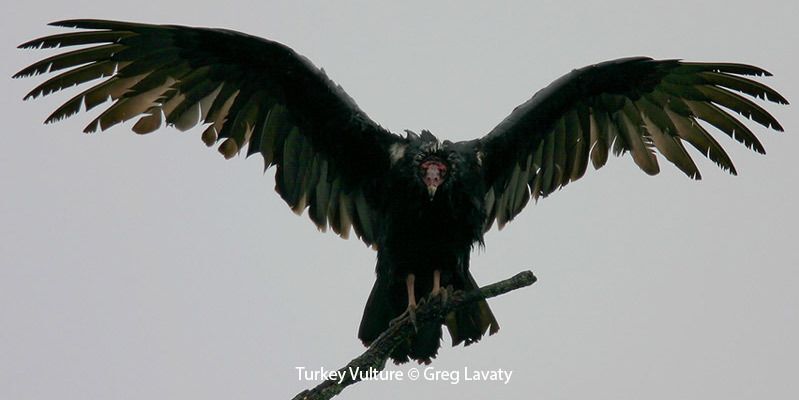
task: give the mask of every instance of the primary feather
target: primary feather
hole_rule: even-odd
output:
[[[508,200],[516,197],[520,187],[528,187],[532,198],[545,197],[572,181],[582,177],[589,158],[596,169],[602,167],[612,146],[615,154],[630,152],[633,160],[644,172],[653,175],[660,171],[656,151],[691,178],[700,179],[702,175],[683,145],[690,144],[723,169],[736,175],[736,170],[728,155],[714,138],[700,125],[699,120],[705,121],[751,149],[764,154],[763,146],[749,128],[719,106],[779,131],[784,130],[776,119],[761,107],[742,95],[747,95],[783,104],[788,104],[786,99],[765,85],[739,75],[770,76],[767,71],[750,65],[723,63],[689,63],[676,60],[656,61],[645,56],[610,61],[578,69],[560,78],[520,106],[479,142],[483,149],[488,197],[495,199],[488,211],[489,225],[496,220],[500,227],[515,217],[526,203]],[[565,138],[570,144],[557,146],[559,138]],[[535,157],[532,163],[526,162],[532,153]],[[526,173],[516,173],[517,168]]]

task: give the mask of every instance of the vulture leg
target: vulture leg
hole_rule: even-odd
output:
[[[439,297],[442,304],[447,302],[448,295],[447,288],[441,287],[441,270],[436,269],[433,273],[433,286],[429,297],[431,300],[437,297]]]
[[[408,298],[408,305],[406,311],[397,317],[390,321],[390,325],[393,325],[398,322],[408,314],[410,320],[413,325],[415,330],[417,329],[416,318],[416,312],[417,304],[415,296],[415,292],[414,288],[415,284],[415,275],[411,273],[407,275],[406,280],[406,286]]]

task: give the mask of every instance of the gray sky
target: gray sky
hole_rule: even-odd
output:
[[[89,17],[229,28],[281,41],[326,69],[374,120],[395,131],[429,129],[442,138],[458,140],[481,136],[532,94],[569,70],[599,61],[632,55],[750,63],[769,69],[776,77],[763,80],[794,102],[799,102],[797,1],[724,1],[647,5],[640,1],[575,3],[563,1],[492,4],[430,3],[224,1],[215,3],[162,1],[110,3],[105,0],[20,2],[2,13],[2,110],[6,125],[0,161],[0,328],[0,399],[243,399],[288,398],[317,382],[299,381],[295,367],[336,369],[364,350],[354,336],[372,282],[375,254],[360,242],[318,233],[306,216],[295,217],[273,191],[273,172],[262,175],[260,158],[227,160],[201,143],[198,130],[181,134],[169,129],[144,137],[131,134],[128,125],[94,136],[79,133],[92,116],[84,114],[53,126],[40,123],[69,93],[25,103],[20,98],[42,78],[11,81],[8,76],[49,52],[15,50],[17,43],[60,31],[44,24],[64,18]],[[527,209],[507,228],[487,234],[487,249],[473,257],[472,270],[479,283],[490,283],[530,267],[541,279],[532,287],[490,301],[503,330],[473,347],[444,348],[433,365],[437,370],[502,369],[514,371],[510,383],[364,382],[346,390],[341,399],[366,399],[378,396],[430,398],[639,399],[717,399],[793,398],[798,394],[799,324],[796,186],[799,174],[793,158],[799,145],[797,113],[793,107],[767,106],[786,128],[786,135],[755,128],[769,155],[762,157],[719,135],[741,175],[730,177],[705,160],[698,161],[705,180],[694,183],[668,164],[656,178],[643,174],[626,155]]]

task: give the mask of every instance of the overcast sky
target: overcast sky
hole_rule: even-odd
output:
[[[10,80],[11,74],[51,52],[15,50],[19,42],[62,31],[44,24],[64,18],[100,18],[229,28],[284,42],[326,70],[374,120],[393,131],[429,129],[440,137],[458,140],[481,136],[532,94],[569,70],[604,60],[633,55],[756,64],[776,75],[762,80],[795,102],[799,101],[797,1],[724,1],[646,5],[643,1],[612,2],[525,1],[512,4],[412,1],[400,2],[145,1],[47,0],[18,3],[2,12],[2,104],[4,127],[0,170],[0,399],[286,399],[319,382],[299,381],[295,367],[336,369],[364,350],[355,335],[373,277],[375,254],[360,242],[319,233],[306,216],[296,217],[273,191],[273,171],[262,174],[260,158],[226,160],[202,144],[198,130],[180,134],[169,128],[144,137],[131,134],[128,124],[94,136],[80,133],[93,116],[84,114],[54,125],[41,125],[45,117],[72,94],[63,93],[24,104],[20,98],[43,78]],[[475,346],[452,348],[446,343],[432,366],[441,371],[505,369],[514,372],[509,384],[441,381],[364,382],[345,390],[340,399],[400,398],[611,399],[728,399],[791,398],[799,395],[799,319],[797,227],[799,123],[795,106],[766,106],[784,124],[785,135],[755,127],[769,154],[759,156],[726,137],[717,136],[734,160],[740,176],[728,176],[706,160],[697,161],[705,180],[693,182],[669,164],[654,178],[639,171],[628,154],[527,209],[501,232],[489,232],[485,251],[473,255],[472,270],[479,283],[486,284],[532,268],[540,282],[489,302],[503,329]],[[388,368],[407,372],[410,365]]]

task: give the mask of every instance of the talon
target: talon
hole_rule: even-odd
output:
[[[414,331],[418,331],[418,328],[416,320],[416,312],[417,304],[409,304],[408,308],[401,314],[395,318],[389,321],[389,326],[392,327],[397,324],[401,322],[406,316],[414,327]]]
[[[409,305],[408,309],[406,311],[408,314],[409,319],[413,327],[415,332],[418,332],[418,327],[416,319],[416,305]]]
[[[389,326],[392,327],[398,323],[406,316],[407,312],[407,310],[401,314],[393,319],[392,318],[389,322]]]
[[[447,289],[443,287],[441,287],[437,289],[433,289],[429,295],[428,298],[429,301],[435,301],[441,303],[446,303],[448,296]]]

